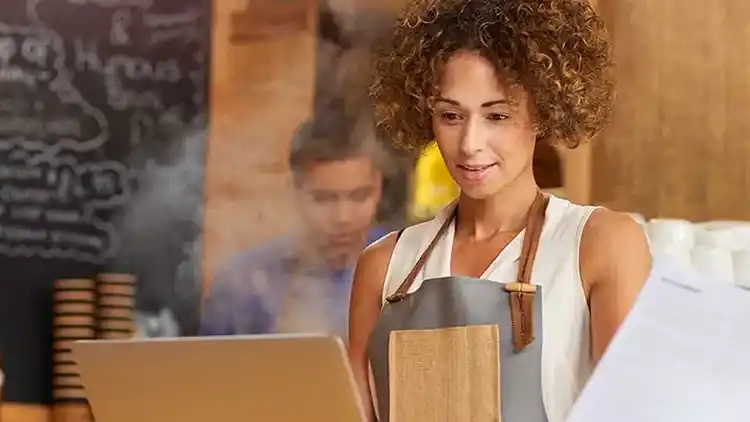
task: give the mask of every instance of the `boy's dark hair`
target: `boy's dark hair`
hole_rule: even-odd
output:
[[[319,7],[318,16],[318,37],[319,41],[329,42],[342,50],[347,50],[351,48],[352,44],[348,38],[346,37],[337,17],[331,9],[327,2],[322,2]]]
[[[370,156],[378,168],[381,160],[381,149],[376,139],[372,122],[360,117],[349,115],[342,110],[323,109],[317,111],[314,117],[305,121],[299,125],[292,139],[290,157],[290,167],[296,180],[303,175],[306,166],[314,162],[338,161],[361,156]]]

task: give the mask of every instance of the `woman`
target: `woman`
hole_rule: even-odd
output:
[[[403,331],[456,326],[498,325],[502,362],[499,405],[505,422],[564,421],[583,385],[635,300],[650,271],[651,259],[644,233],[630,217],[600,208],[575,205],[554,196],[541,195],[531,168],[536,144],[549,141],[573,148],[598,133],[610,115],[614,96],[609,45],[603,23],[586,0],[421,0],[408,6],[376,63],[376,80],[371,89],[381,131],[400,145],[417,148],[435,138],[453,179],[461,188],[460,198],[432,220],[384,237],[363,253],[356,268],[350,308],[349,355],[369,417],[384,420],[408,407],[388,407],[393,400],[403,401],[434,392],[429,383],[416,390],[390,368],[402,343],[393,343]],[[428,380],[425,369],[444,370],[446,361],[423,362],[421,372],[410,373]],[[460,420],[498,420],[494,417],[471,415]],[[483,344],[474,337],[467,348],[482,350]],[[492,307],[510,309],[510,318],[493,311]],[[450,383],[439,387],[443,393],[456,393]],[[539,303],[545,317],[534,331],[533,320],[541,318]],[[410,404],[424,412],[434,411],[415,402]],[[492,291],[487,284],[506,286]],[[425,359],[435,350],[424,348]],[[451,403],[435,403],[431,407],[444,407]],[[502,339],[512,333],[512,344]]]

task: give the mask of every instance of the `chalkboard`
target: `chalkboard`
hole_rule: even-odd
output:
[[[0,350],[5,366],[6,382],[3,400],[44,404],[50,399],[51,290],[54,279],[93,275],[105,269],[135,273],[141,281],[139,303],[148,308],[171,307],[190,326],[198,305],[203,184],[210,28],[210,0],[3,0],[0,16]]]

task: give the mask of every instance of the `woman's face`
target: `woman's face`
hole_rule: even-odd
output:
[[[528,96],[520,88],[511,92],[504,85],[491,63],[477,53],[461,51],[452,56],[446,63],[439,88],[439,94],[435,100],[432,124],[437,143],[452,176],[461,188],[463,194],[475,199],[488,198],[523,177],[533,177],[532,166],[536,135],[528,105]]]

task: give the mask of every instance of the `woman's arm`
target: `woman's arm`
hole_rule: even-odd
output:
[[[370,246],[364,251],[360,257],[355,270],[349,310],[349,334],[348,353],[361,398],[363,402],[368,422],[376,421],[369,389],[369,363],[366,353],[367,343],[372,329],[380,312],[382,304],[382,292],[384,280],[391,255],[396,243],[397,233],[391,233]]]
[[[588,300],[591,318],[592,356],[595,362],[599,361],[620,325],[628,314],[649,275],[651,268],[651,255],[644,231],[639,224],[627,215],[600,208],[592,214],[584,229],[580,247],[580,266],[581,276]]]

